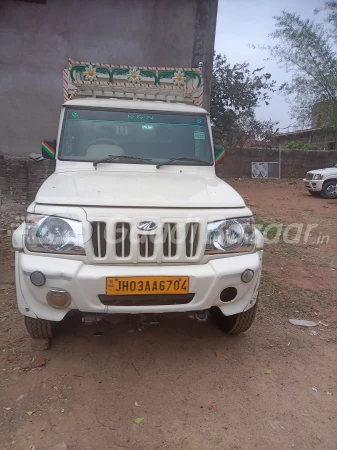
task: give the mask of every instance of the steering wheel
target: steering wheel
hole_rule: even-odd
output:
[[[98,138],[96,139],[95,139],[88,144],[88,148],[94,145],[105,144],[115,145],[119,147],[120,147],[120,144],[116,141],[112,139],[108,138]]]

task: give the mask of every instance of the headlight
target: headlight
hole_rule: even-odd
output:
[[[323,175],[319,174],[315,174],[313,178],[313,180],[319,180],[323,179]]]
[[[206,254],[227,253],[248,252],[253,250],[255,245],[255,236],[254,219],[251,217],[247,218],[230,219],[208,223],[206,248],[205,252]]]
[[[48,252],[68,254],[75,254],[84,255],[85,251],[83,242],[82,223],[78,221],[52,216],[48,216],[32,214],[28,214],[26,220],[25,246],[28,250],[34,252]]]

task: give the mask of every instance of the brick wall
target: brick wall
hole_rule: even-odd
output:
[[[14,157],[6,157],[0,156],[0,176],[2,180],[2,191],[1,189],[2,196],[6,196],[12,199],[17,202],[23,202],[27,201],[27,175],[26,158]]]
[[[28,160],[26,164],[27,164],[27,201],[33,201],[38,190],[44,181],[54,172],[55,168],[55,161],[51,160],[45,160],[37,162],[33,160]]]
[[[2,156],[0,154],[0,177],[1,195],[3,199],[9,199],[18,203],[25,203],[33,200],[39,188],[43,182],[55,169],[55,161],[50,160],[36,161],[22,157]]]

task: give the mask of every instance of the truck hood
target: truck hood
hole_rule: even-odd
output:
[[[97,206],[126,207],[160,207],[183,208],[236,208],[245,206],[243,199],[234,189],[214,175],[191,173],[174,173],[157,170],[156,172],[126,172],[104,171],[100,172],[94,171],[56,172],[47,179],[38,191],[35,201],[40,204],[59,205]]]
[[[336,173],[337,175],[337,167],[329,167],[331,168],[326,168],[314,170],[311,170],[307,173],[319,174],[323,174]]]

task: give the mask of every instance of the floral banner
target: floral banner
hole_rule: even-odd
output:
[[[125,66],[115,66],[107,64],[100,64],[88,62],[84,62],[69,60],[69,70],[70,82],[76,85],[85,83],[86,84],[117,84],[123,81],[127,82],[132,86],[140,86],[145,84],[149,87],[164,87],[168,85],[182,88],[186,87],[187,80],[192,80],[193,84],[192,90],[199,90],[202,85],[201,73],[200,69],[164,68]],[[120,76],[116,81],[115,76]]]

